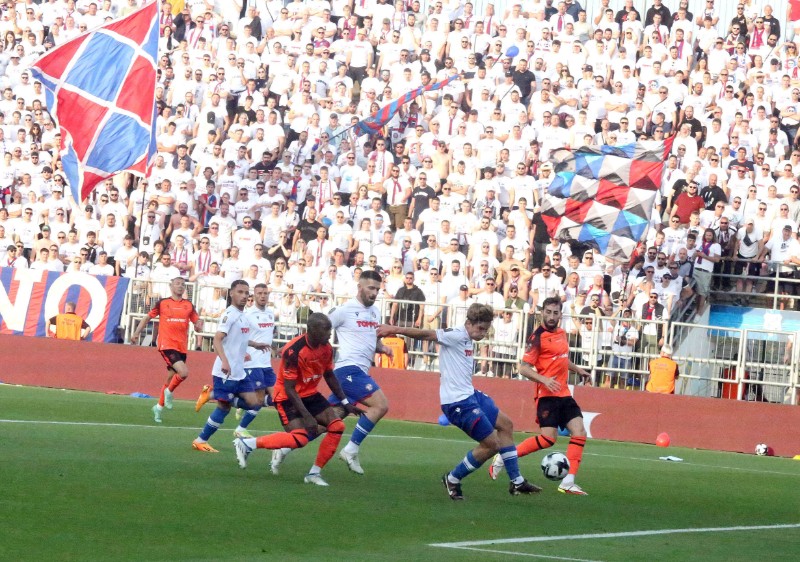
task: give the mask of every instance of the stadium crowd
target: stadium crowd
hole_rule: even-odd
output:
[[[800,247],[797,236],[800,213],[800,68],[797,44],[789,40],[800,27],[800,2],[791,0],[785,17],[758,0],[738,3],[733,19],[721,22],[714,0],[699,2],[655,0],[643,14],[629,1],[602,0],[591,18],[576,0],[486,4],[479,14],[471,2],[356,0],[187,1],[181,6],[161,2],[158,72],[158,156],[148,179],[121,174],[101,185],[86,202],[73,201],[58,158],[59,136],[46,109],[44,90],[28,69],[41,54],[91,28],[136,10],[140,0],[7,1],[0,16],[0,131],[2,198],[0,213],[0,263],[5,267],[76,271],[165,282],[178,275],[207,288],[206,316],[224,311],[225,288],[241,277],[252,286],[267,281],[280,322],[289,322],[300,309],[327,310],[337,298],[352,296],[361,271],[379,269],[384,276],[383,296],[399,300],[386,311],[389,323],[428,328],[459,323],[458,313],[475,301],[524,314],[499,313],[493,332],[515,342],[526,313],[535,313],[548,296],[563,299],[565,329],[587,341],[593,336],[591,316],[602,317],[604,344],[622,353],[636,349],[656,356],[663,340],[663,325],[635,321],[668,319],[675,310],[693,301],[701,311],[714,283],[741,292],[741,300],[760,286],[757,279],[714,278],[711,273],[765,275],[779,267],[782,293],[793,294]],[[634,264],[614,263],[590,247],[549,237],[540,207],[555,173],[549,157],[553,149],[664,140],[673,137],[644,250]],[[446,80],[455,74],[460,78],[407,104],[375,135],[357,135],[353,125],[413,88]]]

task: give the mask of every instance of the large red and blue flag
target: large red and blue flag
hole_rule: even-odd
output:
[[[370,116],[358,122],[355,126],[357,137],[364,134],[373,135],[378,134],[383,127],[390,122],[400,109],[404,105],[426,92],[439,90],[447,85],[454,80],[459,78],[459,74],[453,74],[445,80],[419,87],[406,93],[395,100],[384,106]]]
[[[61,135],[61,157],[65,174],[75,200],[79,203],[90,194],[97,183],[121,171],[130,170],[147,175],[156,155],[155,127],[157,112],[155,94],[159,31],[157,2],[151,2],[128,16],[96,28],[69,41],[47,53],[32,65],[31,72],[45,87],[47,108],[58,123]]]

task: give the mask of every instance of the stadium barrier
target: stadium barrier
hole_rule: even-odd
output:
[[[661,343],[670,343],[675,351],[673,358],[679,363],[681,372],[676,389],[677,394],[744,400],[797,404],[799,386],[797,353],[783,361],[790,333],[768,345],[761,343],[768,334],[683,322],[634,320],[632,324],[639,334],[639,344],[631,351],[620,351],[613,341],[613,323],[619,321],[619,317],[602,316],[587,329],[587,321],[598,319],[593,315],[571,315],[567,309],[561,326],[568,331],[571,359],[591,372],[593,385],[644,391],[650,360],[659,356]],[[514,328],[504,331],[502,339],[493,327],[486,339],[476,346],[476,374],[518,379],[517,367],[524,354],[526,338],[541,321],[541,315],[514,309],[498,309],[498,317],[509,311]],[[308,307],[304,314],[314,310],[325,310],[353,296],[344,294],[330,296],[324,293],[303,293],[275,290],[269,297],[276,311],[275,352],[285,343],[305,329],[303,315],[296,315],[301,306]],[[212,352],[212,341],[218,319],[225,307],[227,288],[188,283],[186,297],[192,301],[204,321],[203,331],[189,335],[195,349]],[[400,321],[417,306],[426,306],[432,313],[438,308],[442,308],[435,325],[444,327],[463,324],[467,306],[457,304],[431,303],[382,298],[375,302],[387,323]],[[122,321],[126,343],[138,322],[158,299],[169,294],[168,282],[134,281],[126,301]],[[420,342],[408,342],[409,368],[427,371],[438,371],[438,357],[434,346],[423,347]],[[158,323],[154,321],[136,344],[147,344],[156,338]],[[288,316],[281,316],[281,304],[287,294],[298,298]],[[646,333],[663,334],[664,338],[651,336]],[[578,378],[571,374],[570,382],[577,383]]]
[[[575,385],[573,392],[583,411],[587,428],[592,438],[653,443],[660,432],[668,432],[674,446],[752,453],[757,443],[767,443],[779,456],[793,456],[800,453],[800,432],[786,430],[800,425],[800,409],[784,405],[672,395],[664,395]],[[0,335],[0,356],[4,369],[0,379],[3,383],[93,391],[125,395],[137,392],[157,394],[166,372],[164,362],[154,348]],[[372,369],[372,373],[390,400],[389,419],[436,423],[441,412],[438,403],[439,378],[432,373],[406,370]],[[536,431],[532,382],[475,376],[475,387],[491,395],[502,409],[511,417],[517,430]],[[209,383],[214,354],[190,351],[188,359],[190,375],[186,382],[176,389],[176,397],[194,403],[204,383]],[[141,424],[152,424],[148,403],[142,401]],[[197,416],[197,428],[202,427],[208,407]]]

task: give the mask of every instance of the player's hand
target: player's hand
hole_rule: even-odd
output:
[[[224,374],[229,375],[230,373],[230,366],[227,360],[222,360],[221,363],[221,370]]]
[[[593,385],[592,381],[591,374],[587,372],[585,370],[580,373],[581,381],[584,385],[591,386]]]
[[[247,352],[244,356],[244,360],[247,361],[251,361],[252,358],[251,358],[250,354],[247,354]]]
[[[377,337],[380,338],[392,336],[394,335],[394,327],[386,324],[382,324],[377,328],[376,333]]]
[[[560,383],[556,379],[547,377],[542,383],[548,390],[552,392],[556,392],[560,391],[561,387]]]
[[[347,413],[356,417],[359,417],[366,412],[355,405],[349,403],[347,404],[341,404],[341,405]]]

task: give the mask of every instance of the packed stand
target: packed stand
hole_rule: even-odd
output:
[[[353,294],[361,271],[383,271],[386,322],[430,328],[458,324],[471,302],[489,303],[498,310],[489,345],[482,346],[481,373],[511,377],[518,349],[545,297],[560,297],[578,362],[620,371],[642,369],[638,355],[657,357],[669,318],[689,306],[702,312],[714,283],[736,290],[741,301],[760,287],[757,277],[779,267],[782,293],[792,294],[800,250],[797,240],[800,102],[797,45],[782,39],[800,26],[800,11],[780,22],[769,6],[739,5],[731,22],[720,21],[713,0],[692,13],[686,0],[669,7],[656,0],[643,15],[627,0],[614,9],[604,0],[590,18],[578,1],[509,3],[504,11],[453,2],[311,1],[237,3],[190,1],[174,16],[170,3],[162,3],[157,95],[159,109],[156,164],[147,180],[121,174],[101,185],[87,202],[73,202],[57,156],[58,136],[45,108],[43,88],[27,68],[42,53],[95,26],[135,10],[139,1],[4,3],[0,123],[4,207],[0,211],[0,258],[3,266],[133,277],[145,303],[161,295],[157,286],[179,275],[197,284],[200,312],[213,321],[224,309],[226,287],[240,277],[252,285],[267,281],[285,340],[311,311],[326,311]],[[633,264],[612,262],[591,248],[549,237],[540,210],[555,172],[548,157],[555,148],[622,144],[673,137],[646,244]],[[356,135],[353,125],[414,87],[440,82],[456,74],[461,78],[406,104],[378,135]],[[751,277],[714,278],[713,272]],[[434,350],[422,349],[429,364]]]

